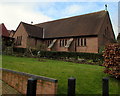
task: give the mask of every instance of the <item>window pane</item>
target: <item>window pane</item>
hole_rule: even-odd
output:
[[[65,47],[67,44],[67,40],[65,40]]]
[[[81,46],[83,46],[83,38],[81,38]]]
[[[60,41],[60,48],[61,46],[61,39]]]
[[[77,41],[77,45],[80,46],[80,39],[78,37]]]
[[[21,45],[22,40],[22,36],[21,35],[20,44]]]
[[[84,46],[86,46],[86,38],[84,38]]]
[[[62,47],[64,47],[64,40],[62,40]]]

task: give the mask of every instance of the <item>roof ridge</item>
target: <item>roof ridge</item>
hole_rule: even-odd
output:
[[[30,24],[26,23],[21,21],[22,24],[24,24],[35,27],[41,28],[41,27]]]

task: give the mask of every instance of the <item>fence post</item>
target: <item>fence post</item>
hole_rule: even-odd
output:
[[[68,79],[68,96],[75,96],[75,89],[76,79],[72,77]]]
[[[104,77],[102,81],[103,81],[102,90],[102,96],[109,96],[109,79]]]
[[[27,96],[36,96],[36,88],[37,80],[33,78],[29,78],[28,80],[27,87]]]

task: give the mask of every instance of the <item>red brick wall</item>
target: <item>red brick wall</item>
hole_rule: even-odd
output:
[[[30,79],[32,75],[33,77],[33,75],[25,73],[12,71],[10,70],[2,69],[2,78],[0,78],[1,79],[9,85],[11,86],[17,90],[21,93],[24,94],[26,94],[27,88],[27,81],[29,77]],[[36,93],[39,94],[51,94],[55,95],[57,92],[57,80],[48,78],[46,80],[45,78],[47,77],[43,77],[37,76],[37,88]]]
[[[60,40],[64,40],[62,39],[58,39],[57,41],[52,48],[47,51],[60,51],[73,52],[78,52],[91,53],[98,53],[98,37],[85,37],[86,39],[86,46],[77,46],[77,44],[76,45],[76,49],[75,46],[75,42],[78,43],[75,41],[77,41],[75,37],[74,39],[70,45],[69,48],[61,47],[60,46]],[[71,38],[66,38],[64,39],[68,40]]]
[[[13,37],[13,39],[14,37],[16,41],[17,37],[18,36],[22,36],[21,46],[20,44],[20,46],[16,46],[16,47],[25,48],[27,47],[27,41],[28,35],[25,29],[21,23],[19,27],[21,28],[18,28],[16,32]]]
[[[76,51],[78,52],[91,53],[98,53],[98,38],[96,37],[87,37],[86,40],[86,46],[77,46]]]
[[[22,38],[21,45],[18,45],[14,47],[24,48],[31,47],[29,48],[35,49],[39,49],[37,48],[41,45],[39,44],[43,44],[43,41],[41,39],[33,38],[29,37],[28,34],[25,29],[23,25],[21,24],[20,23],[19,27],[13,37],[13,39],[14,37],[16,41],[17,40],[17,36],[22,36]]]

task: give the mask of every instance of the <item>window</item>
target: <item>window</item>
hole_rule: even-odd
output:
[[[83,38],[81,38],[81,46],[83,46]]]
[[[62,45],[62,40],[60,40],[60,48]]]
[[[84,46],[86,46],[86,38],[84,38]]]
[[[22,37],[23,36],[17,36],[15,45],[18,45],[16,46],[21,45]]]
[[[64,38],[62,41],[62,47],[64,47],[65,41],[64,43]]]
[[[67,44],[67,40],[65,40],[65,45],[64,46],[68,45]]]
[[[78,37],[77,42],[77,46],[80,46],[80,39]]]
[[[61,41],[60,39],[60,47],[63,47],[67,45],[67,40],[66,39],[62,39]]]
[[[77,46],[86,46],[86,38],[77,38]]]
[[[62,40],[60,40],[60,47],[62,47]]]
[[[48,40],[47,42],[47,46],[49,46],[52,42],[52,40]]]
[[[18,35],[16,39],[15,45],[18,45]]]

